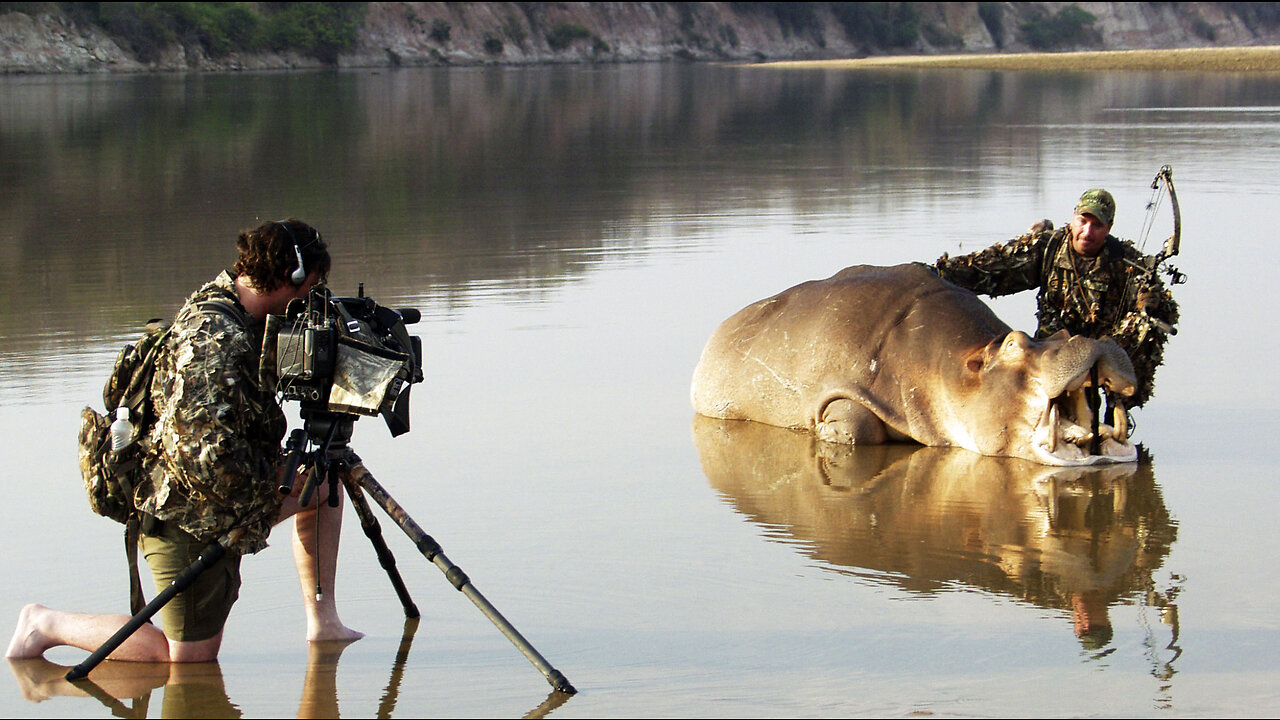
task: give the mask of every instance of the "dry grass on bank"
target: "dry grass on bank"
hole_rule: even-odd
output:
[[[776,62],[765,64],[770,67],[855,69],[877,67],[956,68],[1005,70],[1144,70],[1251,72],[1280,71],[1280,46],[1258,47],[1199,48],[1156,50],[1098,51],[1088,52],[961,55],[914,56],[881,56],[862,59]]]

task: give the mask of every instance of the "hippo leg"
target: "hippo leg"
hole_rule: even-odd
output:
[[[891,440],[886,424],[870,410],[861,404],[848,398],[836,398],[826,403],[820,410],[815,426],[815,432],[818,438],[827,442],[846,444],[882,444]]]

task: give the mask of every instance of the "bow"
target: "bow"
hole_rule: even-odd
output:
[[[1124,300],[1118,312],[1125,313],[1137,299],[1135,282],[1140,279],[1150,282],[1156,280],[1161,272],[1169,275],[1171,285],[1186,283],[1186,276],[1173,266],[1165,264],[1168,259],[1178,254],[1180,246],[1181,224],[1180,210],[1172,177],[1171,165],[1163,165],[1151,183],[1152,197],[1147,206],[1147,215],[1144,222],[1139,250],[1144,256],[1139,262],[1124,261],[1139,272],[1130,275],[1125,285]],[[1153,256],[1145,256],[1145,245],[1153,228],[1161,199],[1165,193],[1169,196],[1173,218],[1173,232],[1166,240],[1160,252]],[[1147,314],[1146,308],[1140,308],[1137,312],[1153,326],[1169,335],[1176,334],[1176,329],[1167,323]]]
[[[1161,250],[1141,268],[1148,277],[1154,278],[1159,271],[1170,275],[1170,284],[1184,284],[1187,277],[1173,266],[1162,267],[1168,259],[1178,254],[1180,247],[1181,223],[1180,209],[1173,181],[1171,165],[1162,165],[1151,184],[1152,198],[1147,205],[1148,212],[1143,229],[1141,250],[1145,250],[1145,244],[1152,229],[1162,196],[1168,194],[1173,217],[1173,232],[1166,240]]]

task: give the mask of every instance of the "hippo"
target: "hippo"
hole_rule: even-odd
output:
[[[746,307],[722,323],[712,334],[695,369],[691,390],[692,407],[699,415],[807,430],[823,441],[848,445],[914,441],[928,446],[964,448],[984,455],[1016,457],[1056,467],[1137,461],[1122,402],[1117,404],[1110,424],[1097,417],[1097,442],[1088,393],[1100,386],[1119,398],[1132,395],[1137,385],[1129,356],[1111,340],[1069,335],[1064,331],[1038,341],[1006,325],[973,293],[943,280],[924,264],[906,264],[891,267],[853,266],[825,279],[803,283]]]

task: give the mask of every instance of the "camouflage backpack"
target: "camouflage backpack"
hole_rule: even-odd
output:
[[[138,340],[124,347],[119,354],[104,389],[103,398],[107,413],[106,417],[87,405],[82,411],[82,421],[79,436],[79,463],[90,506],[95,513],[126,524],[134,513],[134,500],[138,487],[150,481],[143,466],[143,441],[155,420],[150,391],[157,356],[169,335],[171,324],[156,318],[147,323],[145,332]],[[113,451],[110,426],[118,408],[127,408],[130,421],[134,427],[133,440],[123,450]],[[205,300],[196,305],[199,312],[218,311],[244,324],[246,320],[244,313],[229,300]]]
[[[171,323],[152,318],[147,324],[145,332],[138,340],[124,347],[119,354],[104,389],[103,398],[109,416],[104,416],[87,406],[82,410],[82,421],[79,437],[79,463],[91,510],[125,525],[124,542],[130,577],[130,613],[137,616],[145,604],[137,563],[137,544],[142,523],[135,506],[138,487],[151,481],[143,463],[145,450],[143,441],[155,420],[150,389],[157,357],[170,333]],[[118,408],[126,408],[133,427],[132,441],[120,451],[113,450],[110,426]],[[221,312],[243,324],[247,323],[247,316],[235,303],[234,296],[223,300],[208,300],[197,303],[197,312]]]

